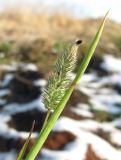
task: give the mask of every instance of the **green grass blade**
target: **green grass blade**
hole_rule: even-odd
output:
[[[94,52],[97,46],[99,41],[102,34],[103,29],[105,24],[106,19],[109,12],[110,11],[108,11],[105,16],[96,34],[93,40],[92,41],[92,42],[89,47],[87,54],[86,54],[82,63],[78,72],[74,81],[73,80],[73,84],[78,82],[79,81],[81,77],[84,73],[90,61],[90,59],[91,59]]]
[[[74,80],[72,83],[72,84],[56,108],[54,112],[50,118],[49,118],[48,122],[42,132],[39,136],[36,142],[33,146],[26,158],[25,160],[33,160],[37,157],[36,156],[39,152],[42,146],[47,138],[47,137],[55,124],[57,120],[64,108],[74,89],[76,84],[80,79],[86,69],[93,54],[99,41],[103,30],[107,15],[108,15],[108,11],[104,18],[94,38],[91,44],[87,53],[84,58],[84,59]]]
[[[31,135],[33,131],[35,123],[35,121],[33,121],[31,129],[29,135],[24,144],[18,155],[16,160],[23,160],[23,157],[25,153],[30,140]]]

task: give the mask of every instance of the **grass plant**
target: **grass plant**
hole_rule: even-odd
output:
[[[38,154],[47,138],[64,108],[74,89],[76,85],[84,73],[90,61],[99,41],[102,34],[102,33],[106,19],[108,12],[107,12],[97,32],[92,41],[80,67],[76,75],[74,80],[71,82],[69,79],[69,74],[75,67],[75,65],[77,57],[77,51],[79,46],[81,42],[80,40],[76,41],[76,43],[70,47],[71,48],[65,50],[59,57],[55,66],[54,71],[50,77],[49,79],[47,88],[44,93],[44,97],[43,101],[45,105],[45,106],[48,110],[47,116],[45,120],[45,122],[41,131],[40,132],[38,137],[35,143],[30,150],[25,159],[26,160],[34,160]],[[24,149],[21,154],[22,156],[25,151]],[[21,156],[20,158],[19,156],[19,160],[22,160]]]

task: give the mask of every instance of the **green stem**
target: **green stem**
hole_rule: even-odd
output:
[[[101,25],[100,25],[99,29],[96,34],[93,40],[85,57],[83,61],[75,78],[70,87],[67,91],[64,96],[60,102],[57,106],[53,114],[49,119],[47,124],[45,125],[44,129],[40,133],[37,140],[33,146],[32,147],[25,160],[34,160],[39,152],[44,143],[47,138],[47,137],[54,126],[56,122],[64,108],[75,87],[76,83],[79,81],[83,74],[95,50],[101,36],[104,26],[106,19],[108,13],[107,13],[103,20]]]
[[[32,133],[35,125],[35,119],[32,124],[32,125],[29,135],[24,144],[17,157],[16,160],[22,160],[25,153],[30,140],[31,136]]]
[[[64,97],[63,96],[62,100],[61,104],[60,102],[58,106],[53,113],[53,114],[49,119],[47,124],[42,131],[42,133],[41,131],[36,142],[32,147],[25,160],[33,160],[37,157],[36,156],[40,150],[47,137],[55,124],[55,123],[60,115],[66,104],[72,92],[73,92],[74,86],[71,86],[67,91]]]
[[[41,131],[41,133],[47,123],[49,118],[51,114],[51,110],[48,110],[47,113],[44,123],[42,127]]]

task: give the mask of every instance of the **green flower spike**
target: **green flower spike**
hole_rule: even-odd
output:
[[[44,100],[45,107],[49,110],[53,112],[60,101],[69,87],[71,82],[69,77],[69,73],[73,71],[74,70],[77,59],[77,54],[79,46],[79,44],[83,41],[79,40],[71,46],[64,50],[60,55],[56,63],[54,68],[54,72],[51,75],[48,82],[47,89],[48,90],[45,90],[43,97],[44,97],[43,102]]]

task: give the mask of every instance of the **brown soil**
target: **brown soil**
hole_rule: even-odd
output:
[[[77,120],[82,120],[88,118],[89,119],[91,118],[81,115],[79,115],[75,113],[72,111],[71,112],[71,107],[72,107],[76,108],[77,104],[82,103],[88,104],[89,103],[88,100],[90,98],[81,92],[77,90],[74,90],[67,104],[62,113],[62,116],[64,116]]]
[[[63,111],[61,115],[67,117],[68,117],[75,120],[80,120],[87,119],[87,117],[82,115],[79,115],[70,110],[69,107],[65,107],[65,109]]]
[[[50,134],[43,147],[46,148],[53,150],[61,150],[65,147],[64,146],[71,142],[75,140],[76,137],[72,134],[66,131],[63,131],[59,132],[53,132]],[[15,149],[19,152],[21,148],[25,142],[25,139],[19,138],[9,138],[2,136],[0,136],[0,151],[2,152],[6,152],[12,150],[10,149]],[[29,143],[28,149],[27,149],[28,151],[35,142],[35,139],[31,139]]]
[[[14,148],[17,150],[20,150],[21,146],[21,141],[23,144],[22,140],[20,140],[13,138],[9,138],[1,136],[0,137],[0,152],[5,152],[9,151]]]
[[[11,81],[8,87],[9,87],[11,93],[8,99],[8,103],[10,102],[14,102],[22,104],[23,103],[27,103],[39,97],[41,93],[41,88],[38,86],[34,86],[32,82],[34,80],[36,80],[40,78],[43,78],[43,74],[36,71],[17,71],[17,73],[15,73],[14,77]]]
[[[67,104],[67,106],[71,106],[74,107],[78,105],[76,104],[83,103],[89,103],[88,99],[89,101],[89,97],[83,93],[77,90],[74,90]]]
[[[66,145],[70,142],[74,141],[76,137],[71,133],[66,131],[62,131],[60,132],[55,132],[51,133],[44,145],[44,148],[47,148],[53,150],[62,150],[64,147]]]
[[[88,147],[85,160],[104,160],[106,159],[102,159],[96,155],[96,154],[93,150],[91,145],[88,145]]]
[[[115,144],[117,143],[112,142],[110,134],[110,132],[107,132],[101,129],[99,129],[95,132],[94,133],[105,140],[113,146],[118,149],[121,149],[121,145]]]
[[[21,131],[27,131],[29,132],[31,128],[32,124],[32,123],[35,119],[35,122],[34,131],[40,131],[41,128],[44,122],[44,120],[46,115],[45,111],[44,113],[39,111],[40,110],[34,109],[29,111],[17,113],[13,115],[12,114],[12,118],[8,123],[9,127],[15,128],[16,130]]]
[[[109,142],[110,140],[110,132],[107,132],[101,129],[99,129],[93,133],[95,133],[95,134]]]

